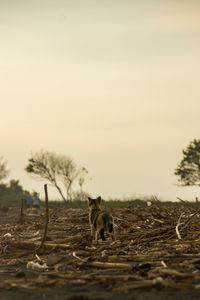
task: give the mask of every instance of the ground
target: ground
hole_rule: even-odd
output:
[[[88,219],[88,212],[86,208],[78,209],[55,207],[49,208],[49,217],[47,235],[41,248],[41,241],[44,236],[45,223],[47,222],[45,208],[34,209],[34,208],[25,209],[22,216],[19,208],[0,208],[0,299],[72,299],[76,300],[97,299],[161,299],[196,299],[200,297],[200,250],[199,227],[199,203],[162,204],[154,202],[141,206],[134,203],[127,208],[119,208],[111,209],[115,220],[116,241],[112,241],[108,235],[105,242],[100,241],[96,242],[91,240]]]

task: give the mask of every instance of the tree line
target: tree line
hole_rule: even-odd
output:
[[[42,179],[48,182],[54,186],[64,201],[73,200],[73,196],[75,195],[73,188],[74,183],[78,183],[79,187],[79,194],[83,196],[83,186],[88,176],[88,172],[86,168],[78,165],[69,157],[65,155],[60,155],[54,152],[46,151],[42,150],[31,155],[25,168],[26,172],[32,175],[36,178]],[[183,158],[175,169],[174,173],[177,177],[182,186],[200,186],[200,139],[195,139],[190,142],[186,149],[182,150]],[[25,192],[20,184],[18,180],[11,180],[9,184],[3,184],[2,181],[9,175],[9,171],[7,168],[7,162],[0,156],[0,200],[2,195],[6,193],[10,195],[14,194],[23,195]],[[61,186],[65,188],[65,193],[61,187]],[[86,199],[78,199],[82,201]]]
[[[80,198],[85,198],[84,197],[83,185],[88,177],[88,171],[85,167],[77,165],[71,158],[65,155],[60,155],[54,152],[47,151],[41,150],[41,151],[33,153],[29,159],[28,158],[28,163],[25,167],[25,171],[29,174],[33,175],[33,178],[38,179],[42,179],[54,186],[57,190],[63,200],[63,201],[72,200],[77,194],[73,188],[75,183],[79,186],[79,190],[78,194]],[[1,156],[0,161],[0,183],[9,175],[9,171],[7,168],[7,163]],[[65,191],[62,190],[64,186]],[[79,200],[85,200],[81,199]]]

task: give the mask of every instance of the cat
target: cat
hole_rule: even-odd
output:
[[[108,212],[102,211],[100,205],[102,200],[101,197],[99,197],[95,199],[88,197],[89,215],[89,221],[91,228],[91,234],[93,239],[96,240],[98,239],[98,233],[103,242],[104,241],[106,240],[104,234],[105,230],[106,231],[110,234],[111,234],[112,240],[115,240],[114,225],[114,223],[112,215]]]

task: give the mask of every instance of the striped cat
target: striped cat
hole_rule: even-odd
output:
[[[89,214],[89,221],[91,228],[91,234],[93,239],[97,240],[98,238],[98,233],[103,242],[104,241],[105,241],[104,231],[106,231],[110,234],[111,234],[113,240],[115,239],[114,228],[114,224],[112,215],[108,212],[102,211],[100,205],[102,200],[101,197],[96,198],[98,199],[93,199],[89,197],[88,196]]]

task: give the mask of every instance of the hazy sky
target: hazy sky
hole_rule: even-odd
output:
[[[85,188],[92,196],[101,195],[105,198],[131,196],[158,195],[166,200],[175,200],[177,196],[187,199],[191,199],[200,194],[198,188],[181,188],[176,186],[177,178],[173,175],[175,167],[182,157],[181,151],[195,138],[200,138],[200,0],[186,0],[78,0],[0,0],[0,58],[1,146],[0,155],[6,159],[11,172],[9,179],[19,179],[24,188],[31,190],[35,189],[43,195],[43,183],[34,180],[23,171],[31,154],[42,149],[52,151],[72,157],[77,163],[86,167],[92,180],[87,182]],[[57,192],[52,189],[49,196],[53,198],[57,197]]]

